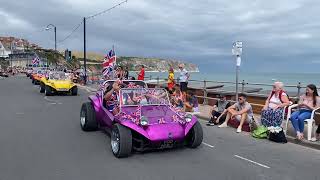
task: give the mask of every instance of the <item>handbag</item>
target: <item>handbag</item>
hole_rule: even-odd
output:
[[[267,133],[268,129],[264,126],[260,126],[252,132],[252,136],[255,138],[263,139],[267,138]]]
[[[278,143],[287,143],[287,140],[283,130],[279,131],[278,133],[276,132],[269,132],[269,138],[267,138],[271,141]]]

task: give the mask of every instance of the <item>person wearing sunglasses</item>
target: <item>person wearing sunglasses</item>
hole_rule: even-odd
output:
[[[270,126],[276,127],[280,127],[282,123],[284,107],[285,107],[291,104],[290,103],[288,96],[283,89],[283,85],[284,86],[282,82],[275,82],[273,86],[273,89],[269,95],[261,112],[261,124],[266,127],[272,127]]]
[[[227,127],[228,121],[233,118],[234,118],[239,121],[240,121],[240,123],[238,127],[236,132],[238,133],[242,132],[242,127],[245,121],[246,122],[251,123],[253,120],[253,113],[252,106],[246,101],[247,97],[245,94],[240,93],[239,95],[238,102],[228,108],[227,116],[226,117],[225,122],[218,126],[220,128]]]

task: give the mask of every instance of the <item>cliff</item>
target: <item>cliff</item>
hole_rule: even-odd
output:
[[[155,71],[159,72],[164,71],[168,71],[169,67],[171,66],[176,70],[178,70],[178,64],[183,63],[188,71],[193,71],[198,72],[199,70],[197,65],[190,63],[185,62],[178,60],[170,59],[152,58],[136,57],[132,57],[118,56],[117,59],[117,65],[125,66],[129,67],[130,72],[131,71],[138,70],[139,66],[140,65],[144,65],[147,72],[148,71]],[[89,52],[88,51],[87,56],[88,61],[95,62],[102,62],[104,57],[103,55],[96,53]],[[76,57],[77,59],[82,60],[83,60],[83,52],[72,52],[72,55]]]

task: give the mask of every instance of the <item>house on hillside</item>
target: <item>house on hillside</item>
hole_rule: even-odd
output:
[[[11,50],[4,46],[4,44],[2,44],[1,40],[0,43],[0,58],[8,58],[9,56],[10,53],[11,55]]]

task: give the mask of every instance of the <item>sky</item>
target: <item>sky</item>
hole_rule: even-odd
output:
[[[230,72],[235,70],[235,59],[231,52],[233,41],[243,41],[243,49],[241,71],[256,72],[319,72],[320,56],[319,46],[320,36],[319,29],[320,1],[312,0],[207,0],[185,0],[181,1],[161,0],[128,0],[128,2],[104,14],[87,20],[87,51],[104,53],[114,45],[117,55],[130,56],[167,58],[182,60],[198,64],[201,71],[208,72],[214,70],[218,72]],[[49,24],[54,24],[57,28],[58,49],[83,50],[83,24],[65,41],[60,42],[86,17],[109,8],[121,2],[116,0],[29,0],[9,1],[0,0],[0,36],[14,36],[25,38],[46,48],[54,48],[54,31],[46,31],[45,27]]]

